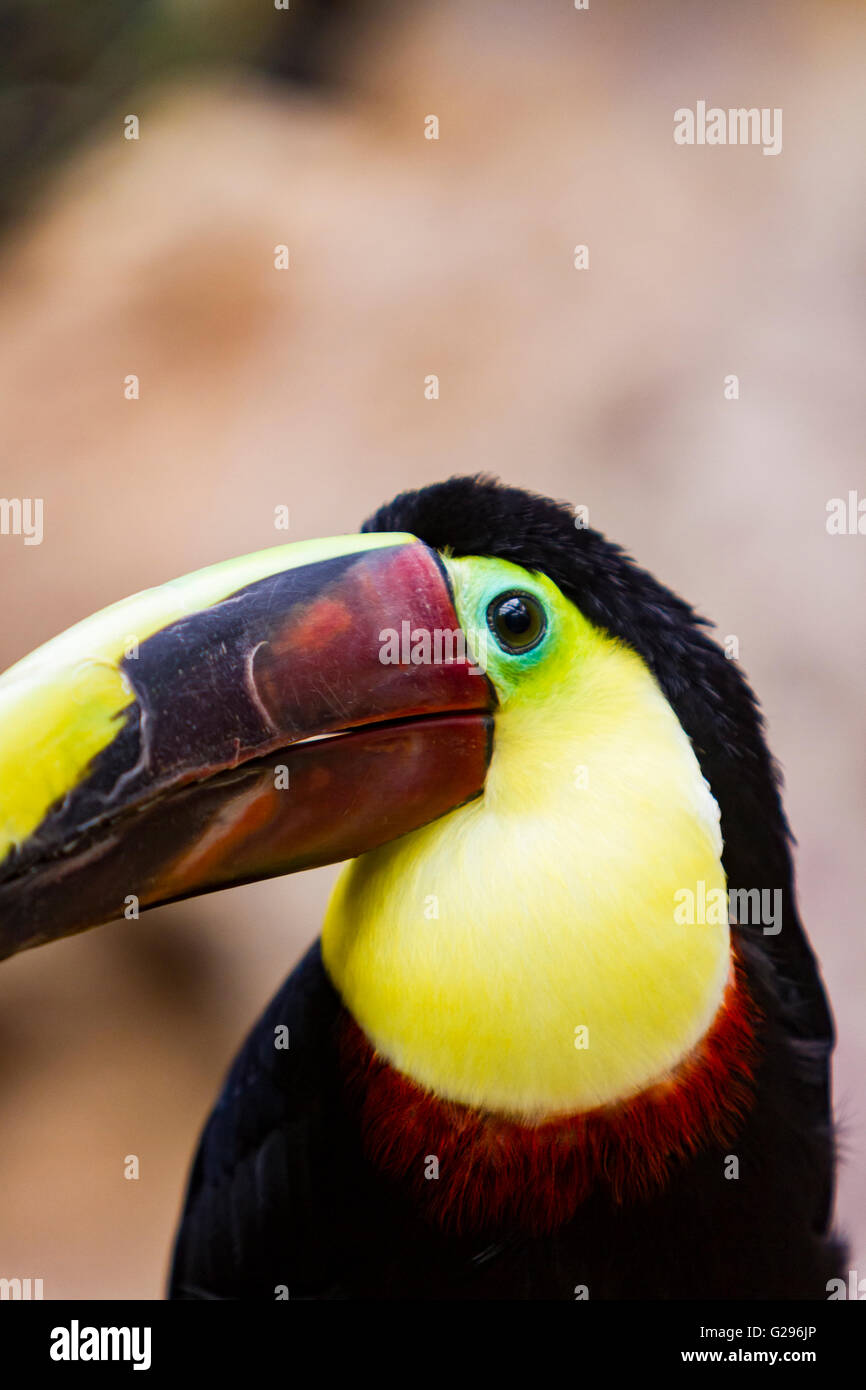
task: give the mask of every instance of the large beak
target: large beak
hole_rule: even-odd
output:
[[[166,901],[356,856],[447,813],[482,792],[491,745],[493,690],[464,644],[444,568],[433,551],[409,535],[382,534],[289,545],[218,565],[114,605],[49,642],[0,677],[0,956]]]

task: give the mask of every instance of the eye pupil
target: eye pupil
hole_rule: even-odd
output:
[[[527,651],[538,644],[547,629],[544,611],[538,601],[529,594],[511,593],[501,595],[490,604],[488,610],[488,622],[500,646],[505,650],[515,654]]]
[[[532,626],[533,617],[527,605],[521,598],[514,596],[504,601],[499,608],[499,616],[501,622],[509,632],[515,635],[522,635]]]

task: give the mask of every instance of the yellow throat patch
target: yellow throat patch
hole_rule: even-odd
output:
[[[682,891],[725,891],[719,812],[687,737],[649,670],[632,650],[590,624],[549,579],[498,559],[445,558],[463,631],[487,633],[487,672],[499,695],[492,759],[483,797],[346,865],[334,891],[323,929],[324,962],[346,1005],[373,1045],[395,1068],[442,1098],[533,1121],[622,1101],[669,1075],[706,1033],[717,1013],[731,966],[728,922],[678,922]],[[486,618],[498,595],[517,590],[543,609],[547,629],[532,650],[517,655],[499,647]]]

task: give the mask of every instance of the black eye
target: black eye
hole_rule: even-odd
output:
[[[488,625],[502,648],[511,653],[524,653],[537,645],[545,634],[547,624],[544,611],[540,604],[532,595],[522,592],[508,592],[500,595],[489,604],[487,611]]]

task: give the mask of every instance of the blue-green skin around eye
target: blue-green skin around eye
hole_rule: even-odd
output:
[[[497,656],[528,667],[536,664],[545,658],[550,648],[554,625],[549,607],[543,600],[540,594],[534,593],[528,583],[525,587],[506,590],[491,588],[489,596],[485,596],[478,619],[478,627],[487,629],[495,642]],[[493,622],[493,610],[495,605],[509,597],[522,597],[531,599],[538,606],[544,626],[543,631],[534,643],[523,650],[512,650],[502,643]],[[531,575],[525,577],[530,581]]]
[[[451,581],[459,622],[471,640],[486,642],[485,670],[501,701],[516,697],[531,698],[538,679],[554,678],[561,666],[563,679],[568,679],[584,628],[580,615],[571,603],[547,576],[497,558],[476,556],[458,557],[443,556],[443,561]],[[510,651],[502,646],[487,617],[491,603],[513,594],[527,596],[539,605],[545,621],[545,631],[536,644],[523,651]]]

